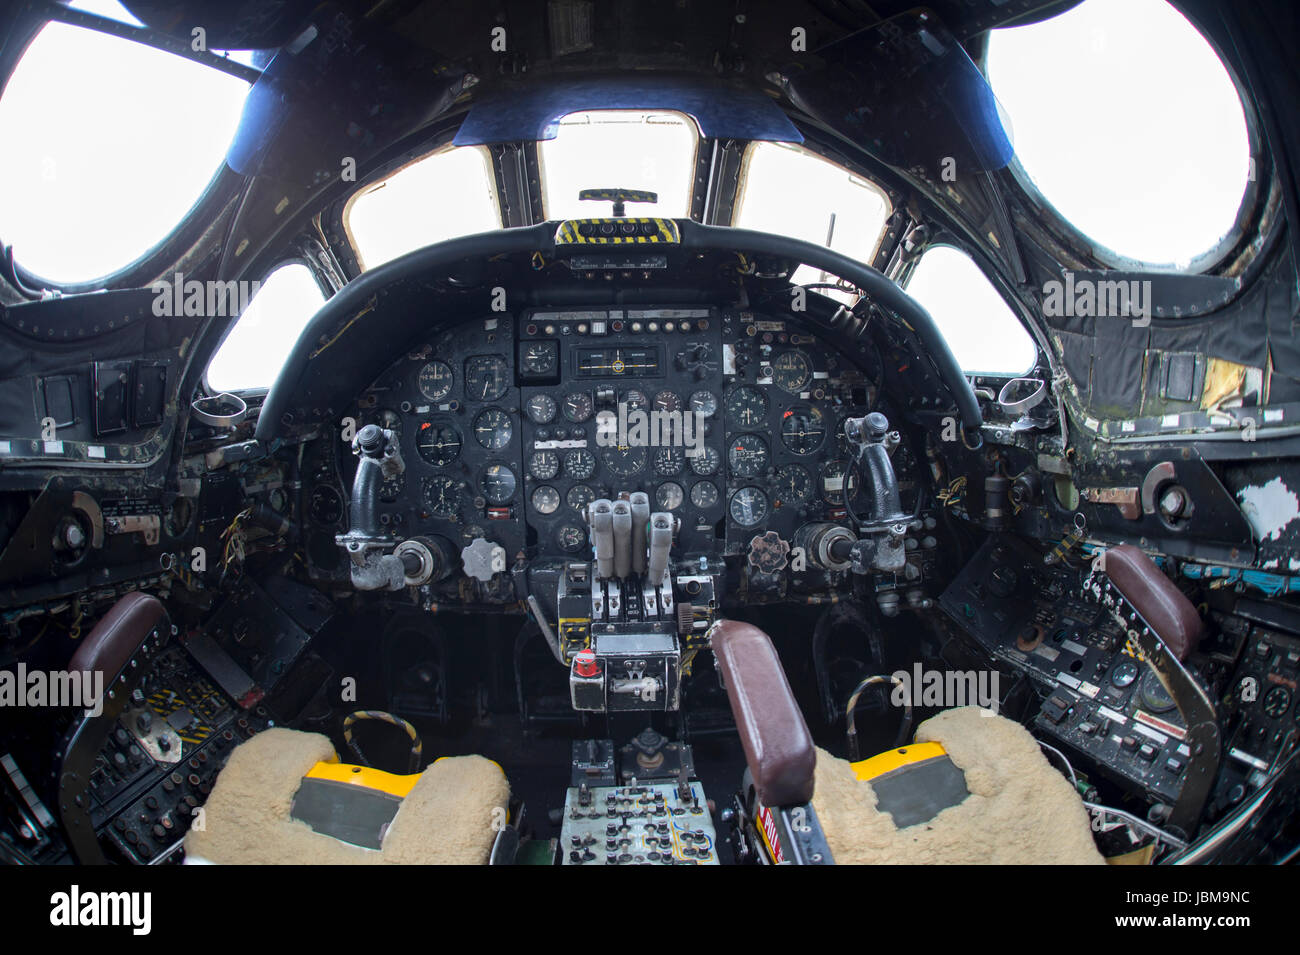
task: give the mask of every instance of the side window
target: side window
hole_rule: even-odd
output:
[[[1037,349],[1033,339],[996,289],[971,258],[959,249],[943,245],[931,247],[923,254],[906,286],[906,291],[930,312],[964,371],[971,374],[1018,376],[1030,370],[1037,358]]]
[[[119,272],[150,251],[176,228],[215,180],[236,129],[248,89],[246,81],[161,50],[85,28],[50,22],[40,30],[6,80],[0,75],[0,127],[5,133],[0,155],[0,236],[13,247],[17,263],[38,277],[40,284],[72,284],[92,281]],[[133,19],[119,4],[100,1],[93,8],[121,21]]]
[[[220,393],[266,389],[272,384],[307,322],[326,300],[309,269],[300,263],[291,263],[279,267],[260,285],[247,307],[213,357],[207,369],[207,386]]]

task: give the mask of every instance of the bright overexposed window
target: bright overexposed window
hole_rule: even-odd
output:
[[[201,196],[221,167],[238,122],[249,84],[237,77],[147,46],[78,27],[53,22],[44,27],[23,54],[0,97],[0,128],[5,131],[0,156],[0,239],[13,246],[16,263],[54,284],[73,284],[102,278],[123,269],[167,237]],[[130,20],[117,3],[78,3],[83,9]]]
[[[1017,157],[1026,175],[1061,216],[1091,240],[1119,255],[1154,265],[1182,267],[1215,248],[1235,223],[1252,168],[1246,122],[1238,92],[1218,55],[1191,23],[1165,0],[1086,0],[1077,7],[1041,23],[991,33],[986,72],[1013,128]]]
[[[876,252],[891,210],[889,200],[879,187],[842,167],[798,146],[761,142],[750,145],[733,221],[736,227],[775,233],[822,245],[869,265]],[[830,277],[808,266],[801,266],[791,279],[796,285],[825,281]]]
[[[930,312],[962,369],[968,373],[1015,376],[1026,373],[1036,361],[1037,350],[1032,338],[993,285],[968,255],[952,246],[933,246],[923,254],[907,284],[906,291]]]
[[[611,216],[611,202],[578,200],[582,190],[619,188],[655,192],[659,200],[653,203],[627,203],[627,216],[654,215],[668,217],[688,216],[698,135],[694,121],[679,113],[657,111],[606,110],[574,113],[561,118],[555,139],[538,141],[545,217],[555,219]]]
[[[412,162],[384,179],[367,187],[350,200],[343,218],[363,269],[373,268],[416,249],[445,240],[501,228],[490,158],[484,147],[446,147]]]
[[[267,388],[272,384],[307,322],[324,302],[324,296],[308,268],[299,262],[278,267],[253,293],[247,307],[213,357],[207,369],[207,385],[216,391],[241,391]]]

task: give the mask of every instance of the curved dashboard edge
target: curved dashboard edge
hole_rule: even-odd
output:
[[[934,320],[923,306],[877,269],[827,248],[804,241],[762,232],[699,224],[692,221],[683,221],[680,225],[683,247],[726,247],[746,251],[785,256],[796,254],[803,263],[823,269],[852,282],[883,305],[909,321],[935,363],[942,380],[952,394],[967,429],[978,429],[983,421],[979,403],[960,366]]]
[[[269,442],[284,436],[283,416],[301,385],[312,358],[312,344],[362,305],[368,295],[430,269],[480,255],[554,250],[554,222],[494,231],[462,237],[422,248],[366,272],[335,295],[309,320],[263,402],[255,434],[258,441]],[[979,403],[945,339],[927,310],[878,270],[821,246],[777,235],[679,220],[683,248],[746,251],[797,258],[803,263],[828,270],[858,285],[881,304],[907,319],[929,353],[942,381],[953,397],[965,428],[978,430],[983,420]],[[337,381],[335,388],[341,399],[362,382]],[[826,321],[809,313],[809,319],[823,325]]]
[[[312,343],[335,326],[343,318],[361,307],[368,296],[398,281],[415,276],[431,268],[479,255],[529,251],[551,248],[554,243],[554,226],[543,223],[535,226],[498,230],[461,237],[421,248],[363,273],[326,302],[308,321],[271,387],[262,406],[255,433],[256,440],[270,442],[282,436],[283,423],[280,418],[288,408],[310,364]],[[339,389],[341,394],[347,393],[348,387],[344,382]]]

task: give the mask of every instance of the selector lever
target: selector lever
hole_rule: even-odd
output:
[[[615,548],[613,526],[613,505],[608,499],[599,499],[589,504],[588,517],[597,567],[597,577],[603,579],[613,575],[615,567]]]
[[[632,572],[639,574],[645,574],[647,566],[647,536],[650,513],[649,496],[644,492],[635,492],[630,495],[632,526]]]
[[[649,558],[647,576],[651,585],[658,585],[663,581],[666,574],[673,533],[674,520],[670,513],[657,512],[651,516],[650,527]]]
[[[632,567],[632,512],[630,503],[625,500],[617,500],[612,504],[612,520],[614,544],[614,568],[615,576],[621,579],[630,575]]]

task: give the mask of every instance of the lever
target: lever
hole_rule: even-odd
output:
[[[631,558],[633,573],[645,574],[647,566],[647,533],[650,516],[649,495],[644,492],[635,492],[630,495],[632,525]]]
[[[625,500],[616,500],[612,506],[612,523],[613,531],[615,576],[622,580],[631,573],[632,559],[632,515],[630,503]]]
[[[597,566],[597,577],[603,579],[613,575],[615,566],[613,523],[613,511],[611,502],[607,499],[599,499],[589,505],[589,523],[591,527],[593,544]]]

